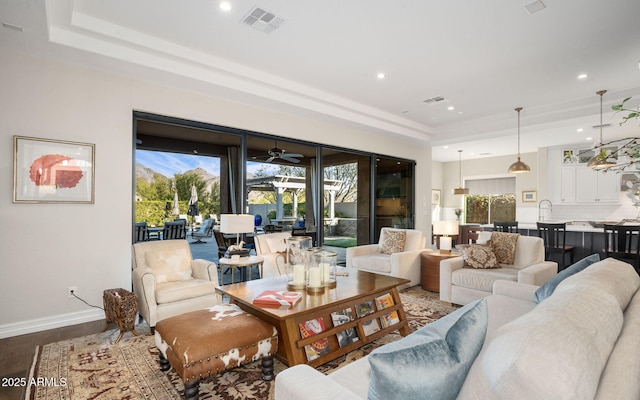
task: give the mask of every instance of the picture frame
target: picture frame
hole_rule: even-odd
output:
[[[530,190],[532,191],[522,191],[522,202],[536,202],[537,200],[537,192],[534,190]]]
[[[562,163],[566,165],[577,164],[578,164],[579,160],[579,157],[577,153],[573,150],[568,150],[566,149],[562,151],[563,156],[562,157]]]
[[[432,206],[438,206],[440,205],[441,195],[441,190],[439,189],[432,189],[432,197],[431,202]]]
[[[13,203],[60,203],[93,204],[95,189],[94,180],[95,170],[94,166],[95,152],[95,144],[20,136],[14,136]]]

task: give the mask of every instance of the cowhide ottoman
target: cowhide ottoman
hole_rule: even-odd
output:
[[[262,359],[262,380],[272,380],[274,368],[272,355],[277,351],[278,344],[277,329],[254,316],[243,311],[235,304],[221,304],[208,309],[195,311],[172,317],[157,322],[155,329],[155,342],[160,352],[160,370],[167,371],[172,366],[185,384],[185,399],[194,400],[198,398],[199,382],[235,367]]]

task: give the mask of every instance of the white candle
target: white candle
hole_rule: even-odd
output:
[[[298,285],[303,285],[305,282],[305,268],[303,264],[295,264],[293,267],[293,284]]]
[[[330,278],[331,265],[328,263],[321,263],[320,266],[322,269],[323,273],[323,277],[324,283],[325,283],[329,282]]]
[[[309,271],[309,287],[320,287],[322,284],[321,277],[322,272],[320,268],[311,268]]]

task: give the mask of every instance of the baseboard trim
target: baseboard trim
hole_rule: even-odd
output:
[[[104,312],[96,309],[97,310],[88,310],[72,313],[13,323],[0,325],[0,339],[52,329],[94,321],[106,318]]]

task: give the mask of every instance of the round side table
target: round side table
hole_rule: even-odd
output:
[[[425,290],[432,292],[439,293],[440,277],[440,261],[449,258],[461,256],[456,252],[441,253],[440,251],[433,251],[431,252],[425,252],[421,253],[421,287]]]
[[[234,283],[234,272],[236,268],[243,267],[249,267],[258,266],[259,268],[260,278],[262,278],[263,272],[263,267],[264,257],[257,255],[252,255],[248,257],[241,257],[236,259],[221,257],[218,262],[220,266],[227,266],[231,268],[231,283]],[[251,278],[251,274],[249,274],[249,281]]]

